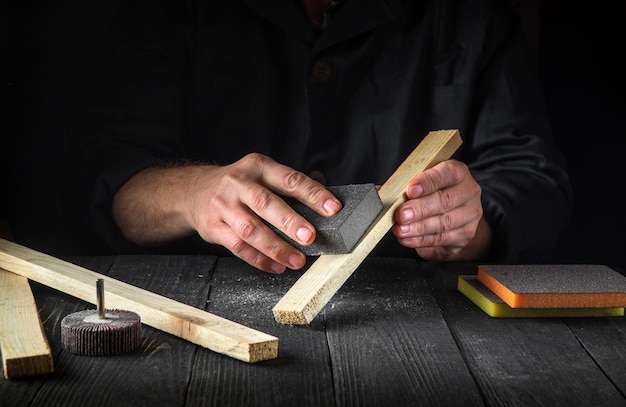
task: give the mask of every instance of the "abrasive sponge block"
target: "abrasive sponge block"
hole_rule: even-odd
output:
[[[303,204],[293,199],[286,199],[287,203],[298,213],[308,220],[316,229],[316,239],[310,246],[302,246],[289,238],[281,232],[273,228],[282,237],[300,250],[306,255],[341,254],[349,253],[357,243],[382,210],[383,206],[374,184],[349,184],[351,185],[333,186],[326,187],[341,201],[343,208],[339,213],[332,217],[325,217],[318,214]]]
[[[481,283],[487,287],[513,308],[601,307],[626,307],[626,277],[606,266],[600,265],[580,264],[550,265],[543,265],[482,265],[478,267],[478,277]]]
[[[487,314],[492,317],[511,318],[555,317],[599,317],[624,316],[624,308],[617,307],[597,308],[513,308],[508,305],[500,298],[481,283],[476,275],[458,275],[458,290],[462,293]]]

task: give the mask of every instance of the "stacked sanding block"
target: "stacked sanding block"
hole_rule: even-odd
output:
[[[292,208],[310,222],[316,229],[316,239],[310,246],[303,246],[294,241],[272,226],[272,229],[306,255],[312,256],[326,254],[342,254],[349,253],[384,208],[374,184],[369,184],[355,184],[326,187],[342,203],[343,207],[339,213],[331,217],[325,217],[318,214],[303,204],[293,199],[284,199]]]
[[[554,317],[599,316],[623,316],[626,305],[626,277],[605,265],[573,264],[565,265],[479,265],[477,275],[462,275],[458,277],[458,290],[492,317]]]

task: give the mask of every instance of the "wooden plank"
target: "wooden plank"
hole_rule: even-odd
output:
[[[404,193],[407,185],[412,177],[442,161],[449,159],[462,143],[458,130],[431,131],[382,186],[379,193],[383,206],[383,210],[356,246],[351,253],[338,255],[321,255],[276,305],[273,309],[275,321],[285,324],[308,324],[314,318],[391,228],[393,224],[393,213],[398,206],[405,201]]]
[[[3,363],[4,377],[8,379],[29,376],[47,374],[54,370],[52,353],[49,344],[45,335],[34,297],[31,291],[28,279],[0,268],[0,351]]]
[[[337,405],[372,406],[484,406],[481,394],[435,301],[415,259],[370,258],[366,259],[338,293],[331,299],[321,315],[324,317],[333,367]]]
[[[0,267],[94,304],[96,303],[95,281],[100,277],[105,281],[106,299],[107,307],[131,310],[139,314],[143,323],[177,336],[215,351],[243,361],[253,363],[278,357],[278,338],[176,301],[122,282],[62,260],[0,238]]]
[[[454,263],[444,264],[422,263],[423,274],[433,290],[433,294],[473,376],[480,388],[486,405],[526,405],[571,407],[576,406],[611,406],[626,405],[626,398],[616,387],[616,382],[607,376],[581,344],[580,338],[570,330],[565,321],[559,318],[529,318],[495,319],[487,315],[455,288],[458,275],[476,273],[476,265]],[[610,326],[616,323],[626,324],[624,318],[581,318],[580,321],[589,321],[589,328],[598,324]],[[621,363],[623,372],[624,361],[619,354],[615,354],[615,363]],[[617,348],[623,348],[623,341],[612,345]],[[568,325],[579,319],[567,318]],[[608,337],[601,340],[610,341]]]

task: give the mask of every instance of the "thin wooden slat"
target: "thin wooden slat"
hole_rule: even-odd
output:
[[[0,268],[0,351],[2,355],[4,377],[8,379],[36,375],[52,373],[54,369],[52,353],[46,337],[33,295],[27,278],[23,277]]]
[[[321,255],[273,308],[273,313],[276,321],[285,324],[308,324],[328,302],[393,225],[393,214],[397,207],[405,201],[404,193],[409,180],[419,173],[452,156],[462,142],[458,130],[431,131],[398,168],[378,191],[384,208],[378,217],[355,247],[351,253],[338,255]]]
[[[276,358],[278,354],[278,338],[193,307],[122,282],[62,260],[0,238],[0,267],[94,304],[96,303],[95,281],[101,277],[105,282],[106,298],[107,307],[131,310],[139,314],[143,323],[236,359],[251,363]]]

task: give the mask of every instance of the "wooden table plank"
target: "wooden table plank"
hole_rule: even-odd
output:
[[[363,262],[311,324],[294,326],[277,323],[272,316],[272,306],[304,272],[287,272],[281,275],[263,273],[234,258],[219,259],[214,276],[210,270],[214,259],[198,256],[121,256],[112,264],[112,258],[70,259],[74,263],[199,308],[208,306],[207,310],[280,337],[279,358],[253,364],[245,363],[144,325],[144,339],[141,348],[128,354],[105,357],[91,357],[69,354],[61,350],[60,321],[67,314],[95,306],[38,283],[31,286],[55,360],[55,373],[9,381],[0,376],[0,406],[74,406],[163,405],[174,406],[235,405],[275,406],[280,405],[317,406],[350,405],[548,405],[553,406],[624,405],[626,322],[625,318],[501,319],[489,317],[455,289],[457,274],[471,274],[473,265],[418,264],[411,260],[370,258]]]
[[[568,320],[564,320],[575,335],[578,340],[602,371],[608,376],[610,381],[619,389],[622,394],[626,395],[626,317],[618,318],[580,318]],[[620,271],[623,275],[625,271]]]
[[[439,305],[443,311],[448,326],[455,337],[468,366],[480,386],[488,405],[507,405],[513,400],[522,405],[577,406],[604,405],[626,405],[624,396],[598,367],[563,320],[556,318],[491,318],[456,289],[457,274],[475,274],[475,266],[465,265],[443,265],[425,264],[426,275]]]
[[[188,405],[206,405],[303,406],[334,406],[334,396],[329,357],[323,318],[318,319],[309,325],[296,328],[291,326],[275,323],[271,310],[275,303],[291,286],[303,271],[291,271],[278,275],[261,272],[234,258],[220,258],[215,272],[208,311],[222,315],[232,320],[263,331],[280,338],[279,354],[278,358],[253,364],[245,364],[212,352],[198,351],[188,391]]]
[[[419,264],[413,259],[367,259],[329,303],[324,313],[326,321],[338,405],[380,406],[447,405],[477,406],[483,405],[478,388],[466,366],[421,273]]]
[[[626,395],[626,317],[617,317],[604,319],[596,318],[582,318],[565,321],[578,340],[585,349],[604,373],[608,376],[610,381],[619,389],[622,394]]]

